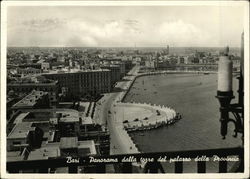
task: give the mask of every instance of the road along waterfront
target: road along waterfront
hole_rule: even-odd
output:
[[[101,108],[99,109],[99,113],[98,115],[100,120],[97,122],[99,123],[107,126],[110,132],[110,145],[111,147],[110,154],[124,154],[135,153],[139,153],[139,151],[126,131],[123,126],[122,120],[118,118],[119,117],[115,115],[115,108],[114,108],[117,104],[117,102],[121,100],[126,93],[126,90],[129,88],[135,77],[135,76],[139,70],[139,66],[136,66],[132,68],[132,69],[128,74],[128,76],[124,77],[124,80],[122,81],[117,82],[115,88],[119,88],[122,92],[115,92],[107,94],[105,94],[101,102]]]

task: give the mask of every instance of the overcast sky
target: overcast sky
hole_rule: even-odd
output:
[[[168,45],[178,47],[188,47],[192,46],[215,47],[228,45],[235,47],[240,47],[240,36],[243,30],[243,8],[238,6],[225,7],[213,6],[164,6],[136,7],[132,6],[128,7],[76,7],[70,6],[50,7],[39,6],[35,7],[8,7],[7,20],[7,42],[8,46],[69,46],[92,47],[129,47],[138,46],[147,47],[159,47]]]

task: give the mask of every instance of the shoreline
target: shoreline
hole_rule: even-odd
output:
[[[111,153],[138,153],[139,151],[137,147],[138,145],[134,143],[134,141],[129,134],[125,129],[121,120],[117,120],[117,119],[114,115],[115,111],[114,110],[114,106],[118,105],[118,103],[121,103],[126,104],[124,100],[132,87],[136,79],[143,76],[157,75],[166,74],[198,74],[202,73],[203,74],[205,72],[195,71],[161,71],[146,73],[138,73],[140,68],[140,66],[134,66],[128,74],[123,78],[129,81],[123,82],[118,82],[115,87],[119,87],[125,91],[119,92],[117,93],[110,106],[111,115],[110,113],[108,117],[112,119],[109,122],[109,126],[110,130],[113,130],[114,134],[113,138],[116,138],[123,139],[123,142],[119,141],[121,140],[116,140],[115,144],[111,148]],[[123,146],[123,148],[119,150],[119,148],[117,148],[117,143],[119,146]],[[216,72],[210,72],[213,73],[218,73]],[[122,135],[123,137],[120,136]],[[130,147],[127,146],[129,145]]]
[[[116,105],[119,105],[119,103],[126,104],[125,100],[127,96],[134,84],[137,78],[143,77],[144,76],[172,74],[191,74],[206,75],[205,72],[197,71],[160,71],[144,73],[138,73],[140,68],[140,66],[135,66],[126,74],[128,75],[123,78],[125,81],[118,82],[115,87],[121,88],[123,90],[120,92],[107,94],[107,102],[108,104],[105,108],[105,104],[103,104],[107,114],[104,112],[102,113],[106,115],[103,119],[104,120],[102,123],[107,125],[111,132],[111,143],[110,148],[111,154],[132,153],[137,153],[141,151],[143,151],[138,149],[138,144],[134,144],[134,140],[128,131],[124,129],[123,121],[119,118],[115,117],[114,113],[116,112],[114,109]],[[206,71],[206,73],[216,74],[218,72],[212,71],[210,72]],[[108,114],[109,110],[113,114]]]
[[[135,75],[133,79],[133,80],[130,85],[126,92],[126,93],[121,100],[122,103],[124,103],[124,100],[134,84],[135,80],[141,77],[155,75],[159,75],[176,74],[198,74],[203,75],[201,74],[205,75],[205,73],[217,74],[219,72],[215,71],[182,71],[166,70],[159,70],[155,72],[151,72],[137,73],[136,77]]]

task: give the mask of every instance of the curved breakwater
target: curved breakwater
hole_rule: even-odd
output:
[[[163,126],[170,125],[176,122],[180,119],[180,115],[173,109],[169,107],[157,105],[148,104],[144,103],[138,103],[132,102],[134,103],[118,103],[120,107],[125,108],[130,111],[131,116],[127,114],[125,118],[123,116],[123,123],[124,127],[128,132],[139,131],[149,130],[158,128]]]

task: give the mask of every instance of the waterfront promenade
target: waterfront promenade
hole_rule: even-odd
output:
[[[94,118],[96,122],[105,126],[109,129],[110,133],[110,146],[111,148],[110,153],[113,154],[120,154],[139,153],[139,152],[132,140],[123,126],[122,120],[115,115],[115,108],[114,108],[117,102],[121,100],[126,93],[126,91],[130,86],[133,81],[139,70],[139,66],[136,66],[132,68],[132,69],[128,74],[128,76],[124,77],[124,80],[122,81],[117,82],[115,88],[119,88],[122,92],[114,92],[106,94],[104,96],[99,102],[98,100],[97,109],[97,113]]]
[[[161,116],[157,118],[160,120],[157,122],[167,122],[170,118],[172,119],[177,115],[173,109],[171,113],[165,111],[169,108],[156,106],[152,106],[143,104],[125,104],[121,103],[130,89],[137,77],[145,74],[139,74],[140,66],[135,65],[137,66],[133,67],[123,79],[123,80],[116,83],[115,88],[119,89],[119,92],[114,92],[105,94],[103,98],[97,102],[96,111],[94,117],[94,121],[108,128],[110,132],[110,154],[120,154],[139,153],[138,149],[131,138],[126,131],[123,123],[124,121],[124,110],[132,112],[133,111],[136,113],[132,114],[129,114],[134,116],[139,113],[141,114],[147,110],[147,116],[142,116],[140,115],[140,119],[144,117],[148,117],[149,120],[144,122],[145,126],[149,125],[154,124],[156,125],[157,119],[155,115],[156,111],[157,110],[161,111]],[[126,116],[129,116],[127,112],[126,111]],[[132,111],[127,110],[133,108]]]
[[[110,149],[111,154],[120,154],[139,153],[138,149],[131,138],[128,134],[125,128],[127,124],[124,125],[123,121],[128,120],[129,116],[133,115],[133,119],[139,118],[137,122],[132,122],[130,119],[130,123],[136,127],[140,127],[142,124],[147,126],[148,124],[155,125],[160,122],[166,122],[176,117],[176,113],[174,110],[164,106],[149,105],[143,104],[130,104],[122,103],[128,92],[132,86],[134,82],[138,77],[150,75],[171,74],[182,74],[186,73],[190,74],[199,74],[204,72],[198,71],[165,71],[147,72],[139,73],[140,67],[139,65],[135,65],[131,70],[122,80],[116,83],[115,88],[120,90],[118,92],[114,92],[105,94],[97,103],[96,110],[94,117],[94,122],[104,126],[109,129],[111,138],[110,143]],[[158,122],[156,116],[156,110],[160,111],[161,116],[158,117]],[[141,120],[146,117],[150,120],[145,121]],[[208,73],[216,73],[212,71]]]
[[[176,112],[172,109],[168,107],[162,106],[157,106],[154,104],[147,104],[123,103],[123,101],[136,79],[136,78],[144,76],[152,75],[183,74],[201,74],[205,73],[201,71],[176,71],[168,70],[164,71],[146,72],[140,73],[140,65],[135,65],[122,80],[117,82],[114,89],[118,89],[118,92],[107,93],[97,102],[96,109],[94,116],[94,122],[104,126],[109,129],[110,133],[111,141],[110,148],[111,154],[120,154],[137,153],[139,152],[136,146],[131,138],[128,134],[126,130],[128,128],[128,124],[124,124],[124,121],[128,120],[132,127],[136,127],[160,125],[167,123],[172,120],[176,117]],[[205,71],[208,73],[215,73],[217,72],[211,71]],[[157,111],[160,111],[160,116],[157,115]],[[142,120],[146,118],[148,120]],[[137,121],[131,121],[132,119]]]

